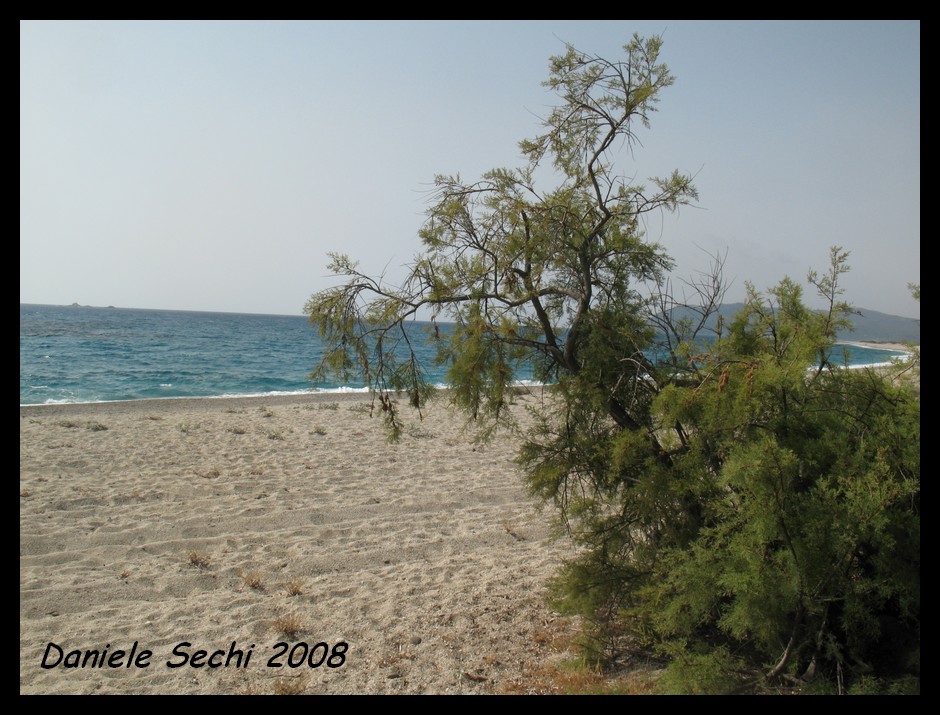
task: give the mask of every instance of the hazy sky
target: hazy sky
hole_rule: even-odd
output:
[[[625,173],[641,179],[678,170],[695,173],[700,205],[650,222],[647,233],[668,247],[682,277],[708,267],[708,253],[727,251],[728,300],[743,299],[745,279],[765,290],[785,275],[803,281],[809,268],[825,269],[832,244],[851,251],[845,298],[861,307],[919,318],[906,284],[920,281],[920,22],[661,21],[80,22],[26,21],[20,27],[20,302],[300,315],[310,294],[335,283],[326,270],[328,251],[348,252],[369,273],[385,272],[393,280],[420,249],[418,236],[433,175],[457,173],[471,181],[490,168],[521,165],[517,142],[537,134],[554,96],[543,86],[549,55],[563,53],[566,41],[586,52],[617,59],[633,33],[664,35],[663,58],[675,76]]]

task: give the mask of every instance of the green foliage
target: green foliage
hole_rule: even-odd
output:
[[[399,288],[365,275],[345,256],[333,256],[332,270],[347,282],[312,296],[306,310],[328,347],[313,376],[363,374],[373,390],[392,438],[401,437],[400,395],[419,409],[431,395],[404,324],[423,311],[456,323],[448,336],[432,331],[441,364],[448,365],[449,397],[485,430],[512,423],[512,382],[522,359],[536,364],[538,377],[551,385],[551,398],[535,412],[533,429],[521,436],[518,460],[532,494],[556,507],[560,523],[579,546],[579,557],[563,566],[552,586],[558,605],[584,616],[586,656],[604,664],[642,648],[670,662],[661,685],[668,692],[733,692],[790,689],[892,692],[919,688],[920,550],[919,394],[906,380],[892,380],[873,370],[846,370],[833,338],[848,323],[853,309],[841,300],[840,276],[848,269],[846,252],[833,247],[826,273],[809,272],[807,281],[828,306],[821,314],[805,306],[802,286],[787,278],[763,295],[749,285],[745,308],[702,340],[723,294],[719,260],[711,276],[693,283],[695,319],[672,320],[676,302],[666,277],[672,261],[639,230],[645,213],[674,209],[698,199],[690,177],[675,172],[646,186],[627,182],[614,168],[623,144],[632,149],[672,76],[659,59],[661,40],[633,37],[621,62],[592,57],[573,48],[551,61],[548,85],[561,100],[543,121],[543,133],[519,144],[526,162],[520,169],[493,169],[476,182],[440,175],[420,234],[424,247]],[[542,164],[551,164],[557,184],[543,191],[533,179]]]
[[[643,240],[639,225],[645,213],[676,208],[698,198],[690,177],[674,172],[666,179],[649,179],[654,188],[625,183],[612,169],[617,151],[634,144],[636,122],[647,126],[661,90],[673,82],[667,68],[658,59],[661,40],[632,38],[620,63],[588,56],[572,48],[551,60],[549,85],[562,100],[544,121],[544,133],[519,144],[527,163],[518,169],[494,169],[472,184],[456,176],[438,176],[421,236],[425,251],[415,259],[402,286],[391,287],[358,271],[356,263],[342,255],[331,255],[330,269],[346,283],[313,295],[304,308],[328,348],[311,377],[317,382],[331,373],[345,378],[359,373],[373,389],[394,435],[400,430],[395,393],[402,392],[419,408],[429,396],[403,324],[427,310],[458,325],[450,340],[438,339],[441,362],[449,365],[455,400],[474,417],[508,420],[505,389],[520,358],[537,361],[542,379],[551,380],[590,367],[600,383],[625,375],[624,390],[638,366],[596,361],[586,366],[587,348],[605,344],[604,336],[613,334],[637,361],[649,335],[637,334],[638,283],[659,278],[671,264],[660,246]],[[538,166],[550,162],[559,183],[545,192],[536,187],[534,177]]]
[[[724,646],[720,646],[707,653],[692,652],[681,650],[676,652],[671,666],[657,683],[657,692],[664,694],[720,695],[745,692],[752,684],[744,662],[730,654]]]
[[[785,280],[766,299],[752,292],[746,306],[702,364],[707,378],[698,384],[664,391],[655,408],[688,425],[712,470],[702,476],[718,488],[698,496],[705,519],[692,540],[661,551],[633,617],[645,618],[665,644],[699,653],[710,647],[731,649],[756,667],[763,662],[767,681],[781,679],[803,685],[803,676],[853,682],[872,669],[889,680],[908,681],[919,669],[919,398],[906,386],[896,386],[876,371],[835,369],[832,338],[849,309],[835,302],[839,276],[845,269],[845,254],[835,249],[830,273],[823,280],[811,273],[809,279],[830,302],[831,310],[820,316],[802,306],[798,287]]]

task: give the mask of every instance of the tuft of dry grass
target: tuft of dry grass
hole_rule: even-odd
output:
[[[261,591],[265,588],[262,575],[257,572],[251,572],[243,574],[242,579],[247,586],[255,590]]]
[[[196,551],[191,551],[188,556],[188,560],[191,565],[198,568],[208,568],[210,564],[210,559],[206,555]]]
[[[274,695],[301,695],[306,689],[306,679],[298,676],[290,678],[278,678],[274,683]]]
[[[526,541],[525,537],[520,535],[514,530],[509,522],[503,522],[503,527],[507,533],[518,541]]]
[[[434,433],[415,424],[410,424],[406,430],[407,434],[414,439],[432,439],[435,437]]]
[[[119,577],[123,580],[124,580],[128,579],[130,575],[130,571],[126,568],[120,573]]]
[[[289,596],[297,596],[303,594],[304,580],[296,578],[287,582],[285,589]]]
[[[289,638],[295,638],[303,629],[302,621],[294,614],[281,614],[275,620],[273,624],[276,630]]]

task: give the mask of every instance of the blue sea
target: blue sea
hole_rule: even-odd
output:
[[[315,329],[304,316],[290,316],[20,304],[20,405],[129,400],[180,397],[221,397],[302,393],[315,390],[336,392],[365,389],[362,383],[313,385],[307,377],[321,357],[321,345]],[[444,384],[445,368],[434,366],[434,349],[419,338],[426,324],[416,323],[418,354],[431,382]],[[885,363],[900,353],[849,346],[850,365]]]

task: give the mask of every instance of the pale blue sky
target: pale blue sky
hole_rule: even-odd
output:
[[[535,135],[553,97],[543,86],[549,57],[570,42],[583,51],[615,59],[632,34],[664,34],[663,58],[676,77],[625,173],[642,179],[676,169],[696,174],[701,205],[649,222],[648,233],[670,249],[681,277],[708,267],[706,252],[727,252],[728,300],[741,300],[746,279],[764,290],[786,274],[801,281],[809,268],[825,269],[831,244],[851,251],[845,298],[861,307],[912,317],[920,313],[906,286],[920,279],[920,22],[645,21],[23,22],[20,27],[20,302],[287,314],[300,314],[309,294],[335,283],[326,271],[327,251],[348,252],[369,273],[385,272],[393,281],[421,247],[417,236],[434,174],[455,173],[472,180],[491,167],[520,165],[517,141]]]

